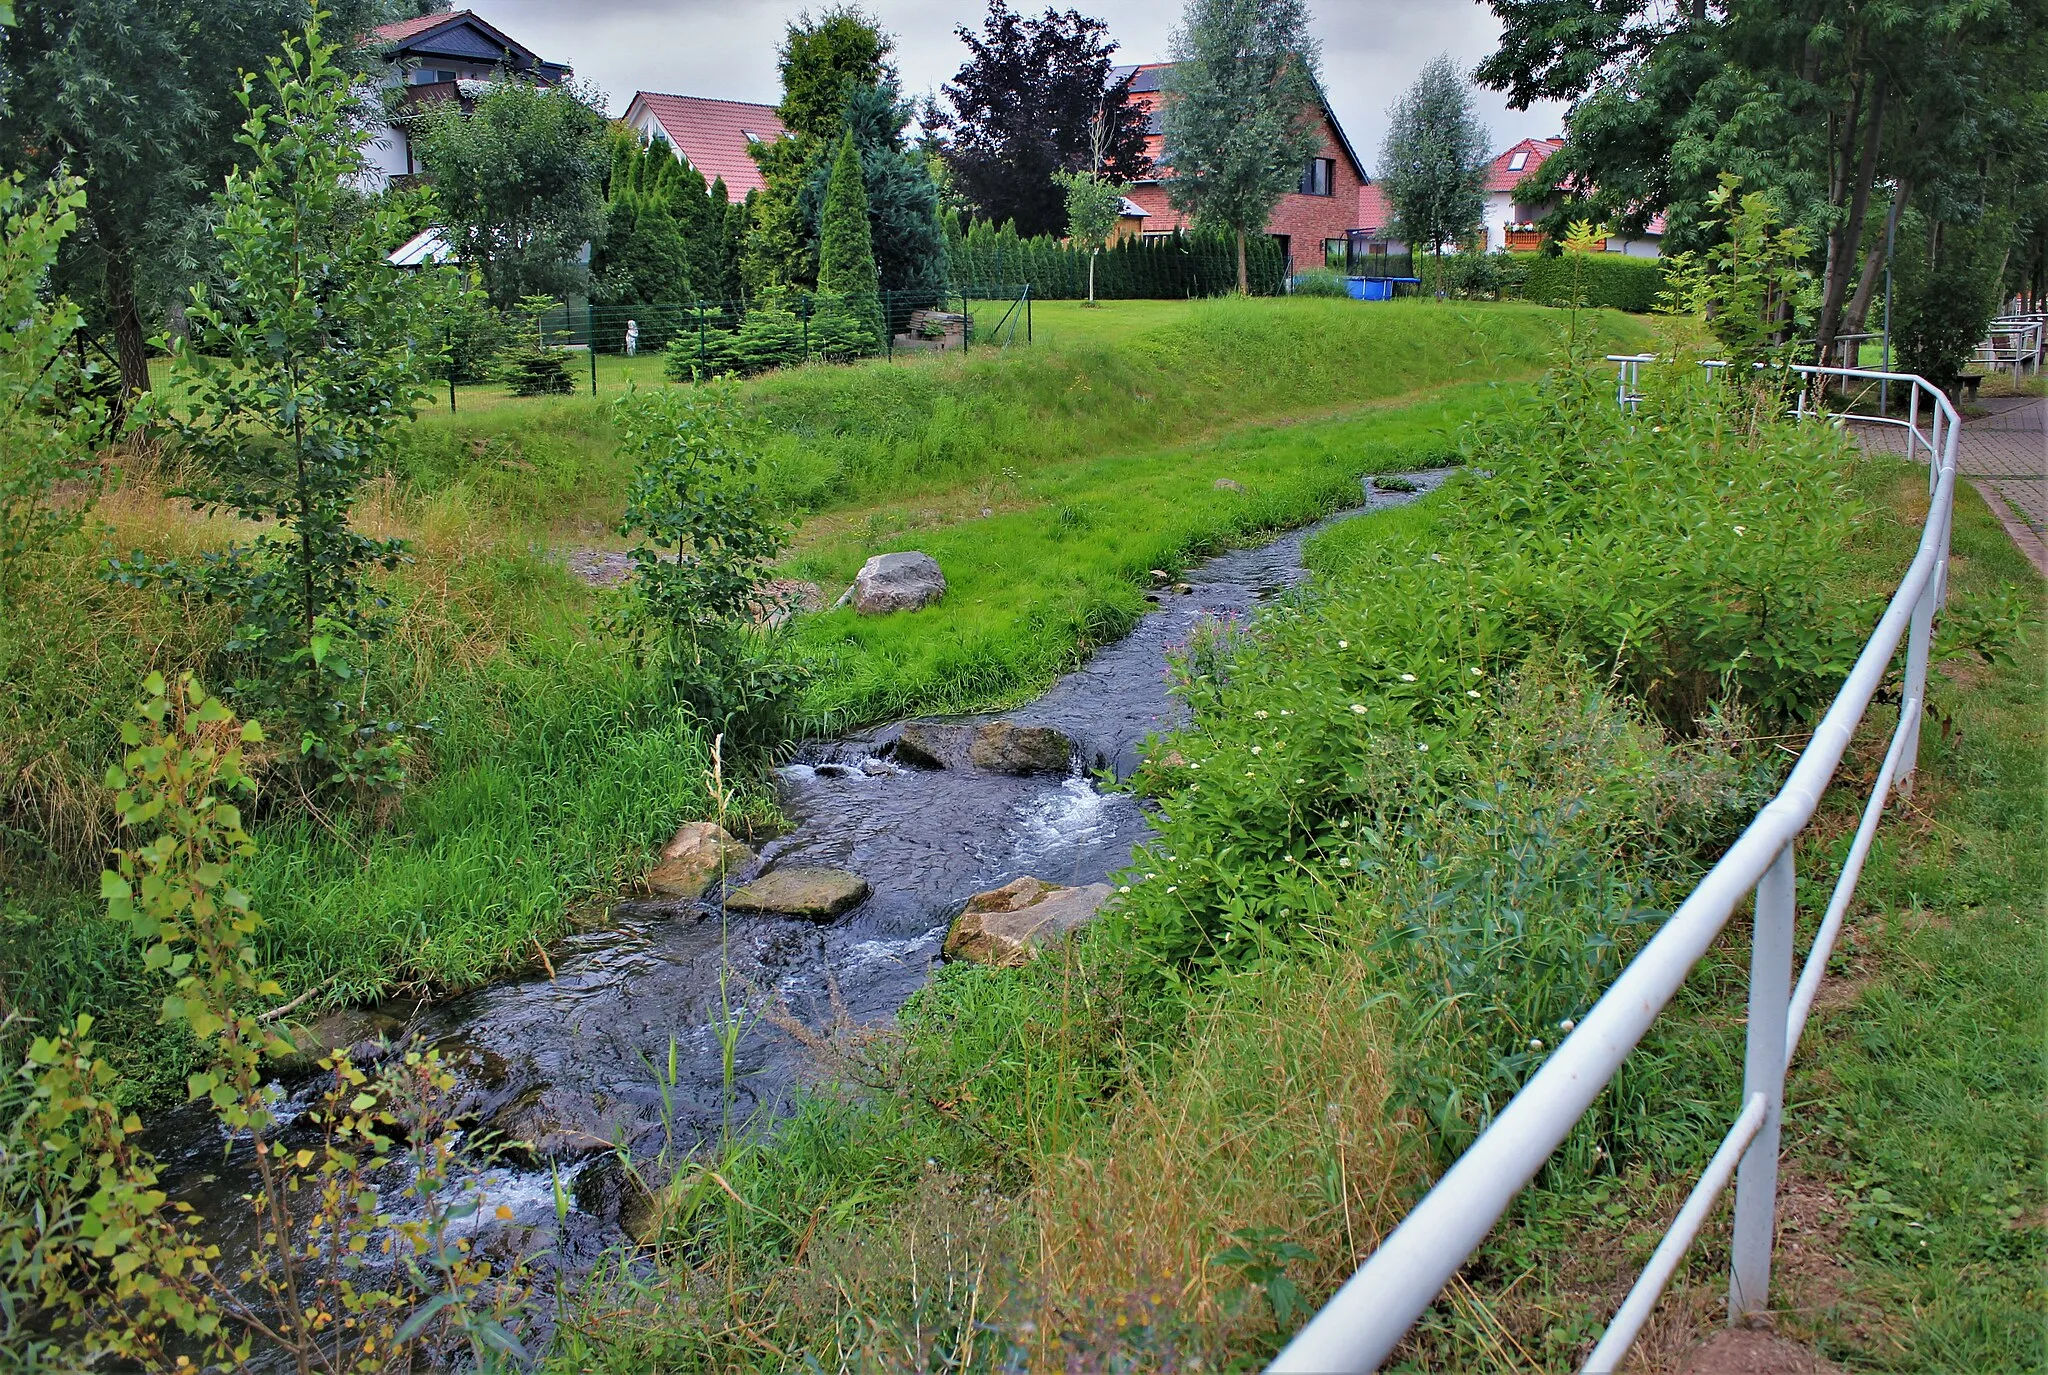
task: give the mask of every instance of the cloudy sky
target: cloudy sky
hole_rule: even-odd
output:
[[[637,89],[772,103],[780,98],[774,54],[786,23],[808,0],[457,0],[550,60],[567,62],[609,94],[615,115]],[[1371,169],[1386,128],[1386,111],[1427,60],[1446,52],[1467,69],[1491,51],[1499,28],[1490,12],[1472,0],[1311,0],[1328,95],[1356,150]],[[862,0],[894,36],[906,94],[921,95],[951,78],[965,55],[953,29],[963,24],[978,28],[987,0]],[[1121,62],[1162,59],[1181,6],[1174,0],[1058,0],[1059,9],[1074,8],[1107,20]],[[1478,103],[1498,149],[1524,137],[1553,134],[1562,127],[1563,108],[1554,104],[1510,112],[1499,95],[1481,90]],[[1046,2],[1011,2],[1022,13],[1041,13]]]

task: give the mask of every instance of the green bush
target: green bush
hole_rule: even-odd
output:
[[[576,390],[574,377],[569,368],[567,356],[561,350],[550,348],[527,348],[515,351],[505,356],[500,366],[500,375],[514,396],[528,397],[572,394]]]
[[[1328,268],[1312,268],[1296,275],[1291,281],[1290,294],[1298,296],[1342,298],[1349,295],[1346,283],[1342,275]]]
[[[1441,283],[1444,290],[1454,296],[1467,299],[1494,299],[1516,294],[1527,280],[1529,272],[1527,256],[1501,252],[1462,252],[1443,258],[1441,269]]]
[[[794,309],[772,303],[750,311],[735,330],[708,330],[701,339],[694,333],[678,334],[665,352],[665,371],[672,381],[689,381],[701,375],[746,377],[811,361],[846,362],[875,353],[880,343],[873,297],[854,296],[841,300],[821,298]],[[807,320],[798,310],[812,311]]]
[[[1580,298],[1577,304],[1640,313],[1652,312],[1664,287],[1664,273],[1661,261],[1613,253],[1509,254],[1517,263],[1526,265],[1526,275],[1519,288],[1520,297],[1538,305],[1571,306],[1575,292]]]

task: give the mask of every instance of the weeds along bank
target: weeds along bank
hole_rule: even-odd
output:
[[[1360,472],[1435,461],[1459,420],[1492,394],[1476,384],[1420,408],[1358,412],[1359,405],[1480,374],[1511,378],[1535,369],[1557,317],[1488,307],[1376,316],[1319,302],[1249,301],[1148,308],[1129,333],[1091,320],[1074,345],[895,366],[805,369],[744,388],[766,426],[762,479],[807,520],[786,571],[824,587],[844,584],[868,553],[918,545],[939,555],[956,590],[943,606],[895,625],[839,614],[802,618],[788,645],[811,670],[806,714],[822,725],[1012,700],[1132,623],[1149,569],[1341,506]],[[246,880],[266,921],[258,940],[266,968],[314,1007],[469,985],[527,961],[571,919],[631,885],[652,845],[708,805],[706,736],[618,638],[600,630],[608,600],[566,572],[562,546],[609,539],[630,478],[606,400],[509,400],[494,410],[422,418],[395,431],[394,473],[366,485],[355,523],[377,537],[408,540],[407,561],[368,580],[391,618],[359,685],[394,718],[425,725],[404,791],[362,801],[267,788],[253,811],[261,846]],[[263,527],[227,516],[202,517],[168,493],[206,476],[198,457],[171,447],[122,475],[75,536],[37,561],[0,634],[9,997],[52,1016],[93,1011],[105,1044],[151,1099],[171,1094],[190,1067],[188,1042],[158,1032],[152,998],[135,985],[136,948],[96,914],[88,881],[117,837],[101,776],[116,750],[115,728],[150,670],[218,675],[234,616],[219,602],[124,586],[104,576],[112,557],[196,562]],[[1262,429],[1244,420],[1321,411],[1338,418]]]
[[[1913,469],[1866,460],[1824,427],[1763,424],[1689,366],[1660,375],[1635,419],[1617,413],[1605,370],[1584,366],[1463,432],[1468,471],[1429,504],[1328,531],[1310,545],[1316,584],[1258,619],[1189,646],[1181,677],[1194,722],[1152,750],[1138,782],[1160,802],[1159,841],[1138,856],[1114,913],[1060,956],[1008,972],[949,965],[904,1013],[901,1034],[817,1038],[845,1091],[808,1104],[772,1141],[684,1168],[666,1190],[660,1266],[598,1276],[560,1336],[553,1369],[889,1368],[1229,1364],[1268,1356],[1522,1082],[1777,783],[1783,752],[1832,693],[1915,540]],[[1547,1170],[1540,1195],[1558,1213],[1588,1188],[1605,1201],[1690,1177],[1711,1149],[1740,1077],[1740,954],[1716,958]],[[1593,1332],[1513,1296],[1536,1264],[1530,1234],[1511,1233],[1410,1348],[1419,1368],[1485,1368],[1508,1351],[1529,1368],[1574,1368]],[[2013,621],[1992,578],[1958,582],[1945,653],[2010,675]],[[1957,1254],[2010,1256],[2001,1226],[1955,1230]],[[1994,1192],[2021,1178],[2009,1153]]]

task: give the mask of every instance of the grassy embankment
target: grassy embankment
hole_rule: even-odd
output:
[[[955,590],[944,606],[895,623],[863,625],[845,611],[801,621],[796,646],[821,668],[812,707],[821,722],[1003,703],[1028,693],[1135,616],[1145,571],[1341,505],[1359,473],[1431,462],[1458,416],[1541,367],[1559,317],[1539,309],[1260,301],[1042,310],[1033,349],[795,371],[746,386],[774,430],[766,482],[803,521],[790,571],[831,587],[874,551],[923,546],[943,561]],[[329,799],[269,798],[247,882],[265,921],[265,959],[291,993],[315,991],[315,1005],[468,985],[527,959],[579,909],[622,890],[666,831],[706,807],[706,752],[700,734],[650,693],[620,649],[591,630],[598,597],[563,568],[567,549],[607,545],[624,486],[603,401],[581,397],[424,412],[361,512],[366,528],[414,540],[415,562],[388,581],[398,625],[372,666],[395,716],[436,725],[406,796],[384,816]],[[237,533],[162,496],[176,475],[137,471],[101,507],[93,534],[52,560],[3,644],[8,691],[1,709],[9,997],[44,1014],[99,1013],[101,1039],[150,1093],[167,1092],[188,1070],[179,1047],[162,1042],[128,942],[95,916],[90,878],[111,837],[98,779],[115,747],[114,726],[148,669],[203,668],[224,627],[219,612],[105,584],[96,574],[105,552],[200,553]],[[1638,328],[1611,316],[1601,327],[1621,340]],[[1243,494],[1213,489],[1223,474],[1241,481]]]
[[[820,1035],[819,1050],[851,1092],[810,1102],[774,1144],[685,1169],[669,1191],[663,1267],[601,1276],[554,1354],[559,1370],[1167,1365],[1255,1363],[1339,1281],[1584,1008],[1773,786],[1807,713],[1826,698],[1915,542],[1925,476],[1892,460],[1862,460],[1817,429],[1772,428],[1754,445],[1712,415],[1654,401],[1637,427],[1622,425],[1597,378],[1574,408],[1468,436],[1497,475],[1392,516],[1337,528],[1311,546],[1321,584],[1244,643],[1194,655],[1188,686],[1198,716],[1143,780],[1164,804],[1162,842],[1138,859],[1119,911],[1057,957],[1014,972],[948,967],[907,1012],[902,1036]],[[1954,622],[2010,582],[2028,590],[2013,660],[1942,668],[1915,801],[1885,831],[1793,1081],[1790,1216],[1777,1291],[1789,1330],[1862,1369],[2023,1370],[2039,1361],[2041,1019],[2041,590],[1972,494],[1958,516]],[[1737,1105],[1746,932],[1739,917],[1704,969],[1402,1355],[1414,1369],[1574,1369]],[[1725,1261],[1725,1217],[1698,1250],[1645,1351],[1657,1364],[1708,1326]],[[1803,920],[1809,931],[1854,818],[1851,786],[1801,854]],[[1880,750],[1883,710],[1845,772],[1867,781]]]

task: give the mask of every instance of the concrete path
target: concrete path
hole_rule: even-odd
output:
[[[1960,473],[1972,482],[2017,544],[2044,576],[2048,578],[2048,397],[2008,397],[1984,400],[1980,407],[1988,414],[1964,422],[1957,455]],[[1866,448],[1874,452],[1904,453],[1905,435],[1899,427],[1864,425],[1854,427]]]

